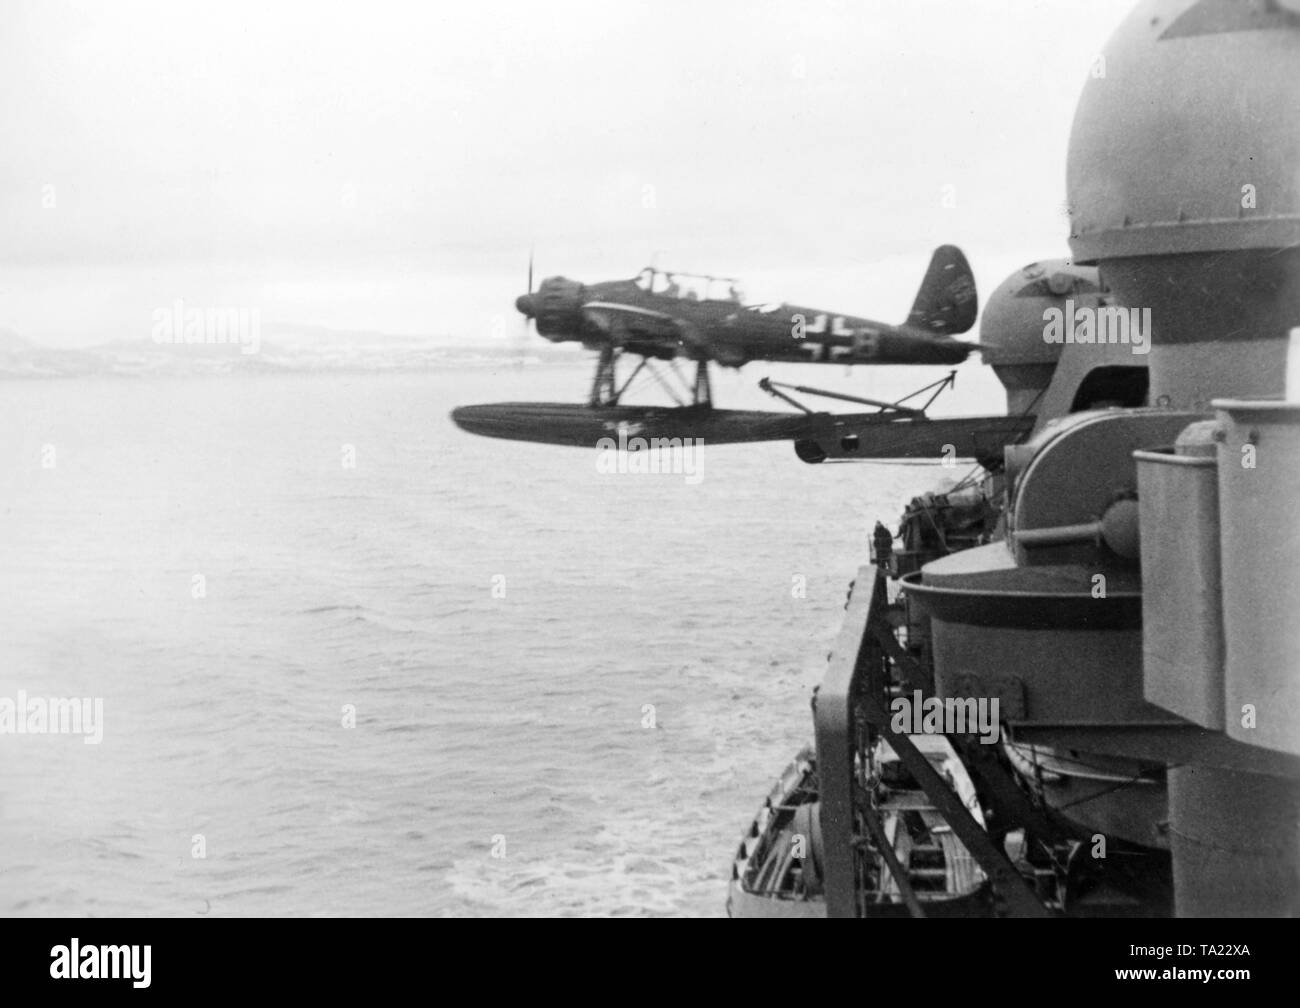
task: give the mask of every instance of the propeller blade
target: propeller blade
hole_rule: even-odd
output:
[[[534,318],[530,315],[523,315],[515,344],[515,361],[516,367],[522,367],[524,355],[527,351],[529,338],[534,330]],[[530,296],[533,292],[534,280],[534,248],[530,246],[528,265],[527,292]]]

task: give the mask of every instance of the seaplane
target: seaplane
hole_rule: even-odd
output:
[[[462,406],[452,411],[453,422],[468,432],[495,438],[590,447],[617,433],[663,443],[689,438],[712,444],[790,440],[805,462],[859,458],[935,458],[1001,456],[1002,447],[1022,435],[1023,420],[1004,417],[933,419],[924,411],[955,379],[955,372],[897,401],[891,402],[762,380],[759,387],[796,408],[798,413],[719,409],[713,405],[710,365],[739,369],[752,361],[853,365],[957,365],[980,347],[953,338],[971,329],[979,310],[975,281],[964,254],[953,244],[936,248],[907,318],[897,325],[795,304],[745,304],[738,279],[647,267],[631,279],[585,284],[560,275],[544,278],[534,291],[531,258],[527,290],[514,305],[538,334],[552,342],[578,342],[598,355],[587,403],[516,402]],[[623,395],[645,370],[666,390],[674,406],[626,404]],[[837,414],[811,409],[791,394],[795,392],[875,407],[871,414]],[[619,375],[623,358],[640,358],[628,373]],[[694,376],[684,375],[677,365],[680,359],[694,364]],[[927,392],[930,398],[919,405],[908,403]]]

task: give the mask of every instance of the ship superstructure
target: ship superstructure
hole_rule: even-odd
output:
[[[857,576],[814,708],[814,746],[791,766],[737,852],[728,909],[738,915],[868,916],[929,916],[948,911],[1007,916],[1292,916],[1300,914],[1300,440],[1300,25],[1300,5],[1286,0],[1143,0],[1116,32],[1078,104],[1067,173],[1072,260],[1033,263],[1009,277],[988,301],[979,339],[1007,394],[1008,416],[1034,417],[1031,433],[955,486],[914,499]],[[924,876],[900,852],[900,811],[879,769],[892,759],[928,816],[902,845],[910,853],[946,834],[943,859],[944,899],[922,898]],[[996,711],[998,730],[990,735],[942,720],[921,733],[898,712],[931,697],[956,709]],[[946,867],[968,855],[978,882],[966,891]],[[933,734],[950,746],[961,774],[935,765]],[[782,846],[797,845],[806,857],[786,857]]]

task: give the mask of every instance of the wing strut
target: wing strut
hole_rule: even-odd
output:
[[[662,386],[679,408],[687,405],[659,371],[651,363],[649,358],[643,357],[629,376],[620,385],[617,379],[616,366],[622,352],[610,344],[600,349],[587,406],[591,408],[617,406],[622,396],[644,368]],[[706,359],[697,361],[693,387],[675,367],[675,361],[669,359],[668,366],[690,395],[690,406],[712,408],[711,380]]]
[[[697,364],[693,392],[693,406],[712,406],[711,383],[707,360],[698,360]]]
[[[616,405],[621,391],[617,386],[616,371],[617,351],[610,345],[604,345],[600,349],[588,403],[590,407]]]

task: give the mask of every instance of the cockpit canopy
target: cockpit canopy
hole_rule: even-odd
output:
[[[719,277],[661,270],[646,266],[634,279],[635,285],[644,292],[694,301],[722,301],[740,304],[743,296],[739,281],[734,278]]]

